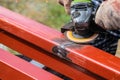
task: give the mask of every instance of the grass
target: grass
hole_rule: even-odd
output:
[[[37,21],[44,24],[54,28],[58,29],[63,25],[69,21],[70,17],[65,13],[64,8],[57,3],[57,0],[49,0],[51,1],[47,0],[49,1],[47,3],[46,0],[0,0],[0,5],[1,5],[12,10],[21,14]]]

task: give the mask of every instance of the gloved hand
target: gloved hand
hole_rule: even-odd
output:
[[[96,14],[95,20],[96,24],[97,24],[101,27],[107,30],[115,30],[120,29],[120,0],[105,0],[100,6]],[[59,0],[57,1],[65,7],[65,11],[69,14],[70,14],[70,7],[72,0]]]
[[[99,8],[96,14],[95,21],[95,22],[103,28],[107,30],[118,30],[119,29],[120,31],[120,0],[107,0],[103,2]]]
[[[59,3],[64,6],[66,13],[70,14],[70,7],[72,0],[58,0]]]

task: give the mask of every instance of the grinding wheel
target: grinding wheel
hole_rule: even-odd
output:
[[[88,43],[94,40],[98,35],[99,34],[94,34],[88,38],[86,38],[77,34],[73,33],[75,32],[69,31],[67,31],[64,33],[68,40],[69,40],[76,43]]]

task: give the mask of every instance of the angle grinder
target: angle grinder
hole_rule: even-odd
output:
[[[72,41],[76,43],[88,43],[94,40],[98,35],[99,30],[95,29],[97,28],[94,19],[97,9],[101,3],[103,1],[99,0],[93,0],[90,2],[81,2],[73,3],[71,6],[71,11],[70,13],[71,19],[72,20],[61,28],[61,32],[64,33],[64,34],[68,40]]]

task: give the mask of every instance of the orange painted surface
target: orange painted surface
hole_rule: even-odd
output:
[[[67,61],[62,60],[55,56],[51,55],[51,53],[45,51],[40,48],[36,47],[35,45],[27,44],[27,42],[22,41],[19,39],[15,38],[12,36],[11,36],[5,32],[3,31],[1,31],[0,35],[2,38],[1,37],[0,42],[4,44],[5,45],[6,45],[15,50],[31,58],[47,66],[58,72],[60,72],[60,73],[65,75],[75,80],[84,79],[95,80],[94,78],[88,75],[84,74],[85,71],[87,71],[78,67],[78,70],[76,67],[78,66],[76,66],[71,63]]]
[[[0,80],[2,79],[3,80],[63,80],[58,77],[39,68],[19,58],[7,52],[2,50],[1,48],[0,51]]]
[[[119,80],[120,78],[120,59],[105,52],[94,47],[87,45],[78,44],[72,43],[64,38],[64,37],[61,33],[46,26],[29,19],[26,18],[20,15],[10,11],[4,8],[0,7],[1,11],[0,12],[0,26],[2,39],[0,39],[0,42],[28,56],[41,62],[51,68],[67,76],[73,78],[71,79],[79,80],[81,79],[86,80],[102,79],[102,80],[107,79],[114,79]],[[66,53],[62,53],[66,55],[65,58],[67,57],[70,61],[65,62],[60,60],[59,59],[54,57],[54,58],[50,56],[53,52],[52,49],[56,46],[64,49],[62,49]],[[66,64],[70,62],[71,65],[73,63],[79,66],[76,67],[80,69],[73,68],[73,66],[68,65],[68,64]],[[55,54],[57,55],[57,53],[53,53]],[[82,68],[82,69],[79,68],[83,67]],[[71,72],[69,71],[70,69],[71,71]]]

